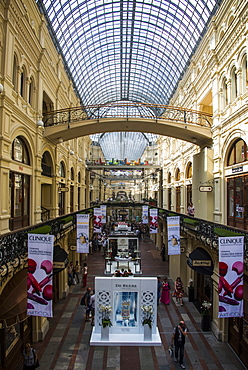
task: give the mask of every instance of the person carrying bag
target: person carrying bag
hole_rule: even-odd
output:
[[[33,370],[39,367],[40,366],[37,354],[35,350],[31,347],[30,343],[26,343],[25,348],[23,352],[23,357],[24,361],[23,366],[23,370]]]

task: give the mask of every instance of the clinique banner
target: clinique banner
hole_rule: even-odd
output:
[[[89,253],[89,214],[77,214],[77,253]]]
[[[219,237],[219,285],[218,289],[219,297],[219,311],[218,318],[243,317],[243,292],[244,254],[244,236],[237,236],[235,237]]]
[[[47,317],[53,317],[52,309],[53,287],[53,257],[54,237],[53,235],[35,234],[28,234],[28,266],[27,289],[27,315]]]
[[[180,217],[178,216],[174,216],[176,217],[167,217],[167,222],[168,242],[168,255],[178,255],[181,253],[180,246]]]

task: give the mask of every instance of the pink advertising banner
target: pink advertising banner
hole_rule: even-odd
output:
[[[100,208],[94,208],[94,222],[93,220],[94,233],[101,233],[102,231],[102,225],[103,227],[102,220],[102,209]]]
[[[219,284],[218,288],[219,298],[219,309],[218,318],[241,317],[243,316],[243,286],[244,264],[244,236],[237,236],[233,237],[219,237]]]
[[[28,234],[28,265],[27,288],[27,314],[32,316],[53,317],[52,309],[53,287],[53,257],[54,237],[53,235],[35,234]]]
[[[150,209],[150,233],[157,233],[158,231],[158,209]]]

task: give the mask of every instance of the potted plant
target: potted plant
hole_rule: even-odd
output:
[[[212,303],[208,302],[204,300],[200,309],[201,315],[201,327],[202,331],[209,331],[210,329],[211,317],[210,313],[211,315],[210,308],[211,310]]]
[[[144,339],[145,341],[149,341],[152,340],[152,326],[153,320],[152,322],[153,311],[153,307],[151,306],[144,305],[140,307],[143,312],[143,319],[142,324],[144,327]]]
[[[106,306],[102,305],[99,306],[99,311],[100,311],[102,315],[101,324],[101,340],[109,341],[109,329],[112,325],[111,319],[110,318],[110,314],[112,311],[112,307],[107,305]]]

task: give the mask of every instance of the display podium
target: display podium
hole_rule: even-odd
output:
[[[90,344],[96,346],[128,346],[132,345],[137,346],[161,346],[161,340],[157,326],[157,278],[149,277],[95,277],[95,326],[93,327]],[[143,324],[144,318],[144,307],[149,307],[151,311],[151,334],[150,339],[145,338],[144,328]],[[111,308],[109,316],[112,325],[108,329],[108,340],[105,335],[103,338],[102,321],[103,308]]]

